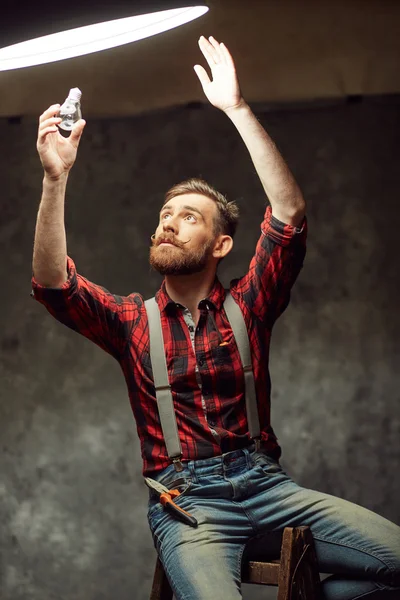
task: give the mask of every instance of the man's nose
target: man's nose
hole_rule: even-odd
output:
[[[163,223],[163,229],[165,232],[170,231],[174,232],[176,235],[177,231],[177,225],[173,218],[171,218],[169,219]]]

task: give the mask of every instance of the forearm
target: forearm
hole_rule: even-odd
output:
[[[38,283],[47,287],[60,287],[67,279],[66,262],[67,258],[66,237],[64,219],[65,192],[68,175],[64,175],[55,181],[45,176],[43,182],[43,191],[38,213],[35,234],[33,257],[33,274]]]
[[[248,105],[244,101],[238,107],[225,111],[227,115],[236,127],[242,138],[249,152],[254,165],[271,205],[273,212],[278,219],[293,225],[299,225],[304,215],[305,203],[300,189],[284,160],[270,137],[258,121]]]

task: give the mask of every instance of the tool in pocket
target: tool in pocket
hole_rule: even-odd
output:
[[[187,512],[182,509],[175,503],[173,499],[178,497],[181,493],[178,489],[168,490],[167,487],[152,479],[145,476],[145,482],[148,487],[156,491],[159,495],[160,502],[163,506],[172,516],[193,527],[197,527],[198,524],[195,518]]]

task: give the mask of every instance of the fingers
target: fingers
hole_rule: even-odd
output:
[[[51,127],[49,126],[54,126],[61,122],[62,119],[59,117],[51,117],[41,122],[39,126],[39,132],[46,128]]]
[[[46,110],[42,114],[39,119],[39,123],[41,123],[46,120],[58,113],[60,108],[60,104],[53,104]]]
[[[227,48],[223,43],[219,43],[213,36],[210,36],[208,40],[202,35],[199,40],[199,46],[211,69],[217,64],[223,64],[234,67],[234,62],[232,57]]]
[[[69,140],[76,148],[78,145],[81,137],[85,126],[87,122],[83,119],[81,119],[75,123],[71,131],[71,134]]]
[[[225,61],[226,54],[224,53],[223,49],[227,47],[222,44],[220,44],[212,35],[207,39],[202,35],[199,40],[199,44],[200,48],[204,55],[207,60],[210,67],[214,64],[218,64]]]
[[[59,104],[53,104],[39,117],[38,140],[39,144],[43,143],[48,134],[57,132],[57,124],[62,121],[60,118],[55,116],[58,113],[60,106]]]
[[[217,64],[224,61],[224,56],[221,49],[221,45],[213,36],[209,36],[209,43],[212,47],[214,55],[214,59]]]
[[[221,52],[225,62],[227,65],[232,67],[235,68],[235,66],[233,58],[225,44],[221,43],[220,46]]]
[[[44,141],[48,134],[52,133],[56,133],[58,132],[58,128],[55,126],[50,126],[40,130],[40,132],[38,138],[38,142],[40,143]]]
[[[201,51],[203,54],[207,62],[211,69],[219,62],[219,55],[213,45],[203,36],[201,36],[198,43]]]
[[[56,117],[52,117],[45,120],[39,125],[38,136],[38,143],[42,143],[44,141],[48,134],[53,133],[57,133],[58,129],[57,124],[61,122],[61,118]]]
[[[209,84],[211,83],[210,79],[205,69],[200,65],[196,65],[195,64],[194,69],[198,77],[203,88]]]

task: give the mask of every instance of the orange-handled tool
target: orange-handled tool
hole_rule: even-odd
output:
[[[178,506],[173,500],[173,498],[177,498],[180,494],[179,490],[175,489],[169,491],[167,487],[152,479],[145,476],[145,482],[149,488],[155,490],[159,495],[160,502],[163,506],[172,516],[193,527],[197,527],[198,524],[196,519],[189,513]]]

